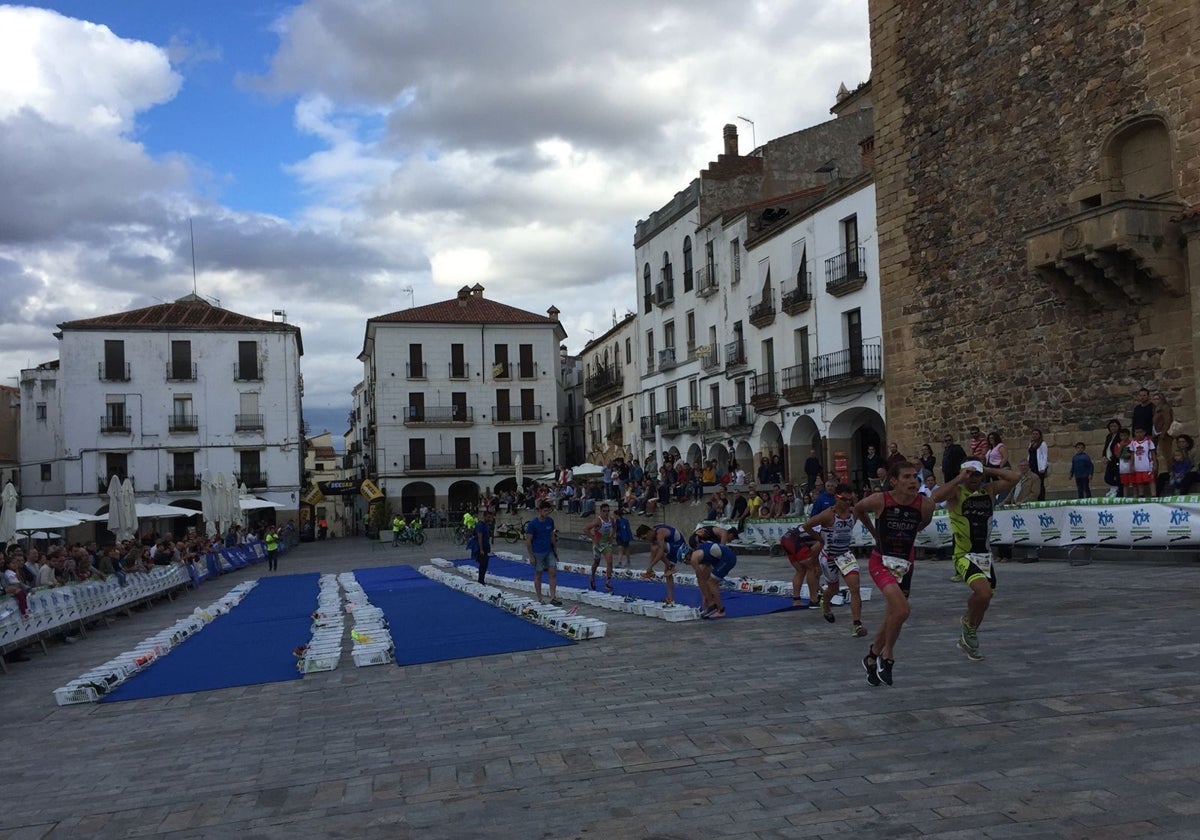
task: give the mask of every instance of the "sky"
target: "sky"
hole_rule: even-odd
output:
[[[464,284],[482,283],[488,297],[540,314],[557,305],[573,353],[635,304],[634,224],[665,204],[722,150],[722,126],[738,124],[743,155],[769,139],[828,120],[839,83],[852,89],[870,75],[867,0],[637,1],[511,0],[310,0],[296,4],[242,0],[64,0],[0,7],[0,379],[12,386],[20,369],[58,357],[54,327],[64,321],[139,308],[197,292],[229,310],[269,320],[278,308],[303,331],[305,411],[312,432],[344,432],[367,318],[449,298]]]

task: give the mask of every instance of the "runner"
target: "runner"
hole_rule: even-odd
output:
[[[703,542],[717,542],[723,544],[727,544],[738,538],[739,534],[738,528],[734,527],[727,528],[710,524],[699,525],[688,539],[688,546],[694,550]]]
[[[596,589],[595,578],[601,559],[605,559],[605,589],[612,593],[613,587],[611,580],[613,568],[613,546],[616,536],[616,520],[610,515],[610,505],[606,501],[600,505],[598,517],[582,531],[593,542],[593,561],[589,581],[589,585],[592,590]]]
[[[836,620],[831,608],[830,600],[837,591],[839,579],[844,580],[849,591],[852,621],[852,637],[864,637],[869,633],[861,621],[862,603],[860,589],[860,576],[857,558],[850,549],[856,521],[853,509],[853,490],[849,484],[838,484],[836,490],[836,501],[834,507],[825,510],[803,523],[803,530],[818,541],[821,578],[824,588],[822,594],[822,614],[826,621],[832,623]]]
[[[542,501],[538,509],[538,516],[527,523],[525,527],[525,541],[534,571],[534,579],[535,595],[539,603],[544,603],[542,596],[542,575],[545,571],[548,575],[550,602],[556,606],[562,605],[556,594],[557,548],[557,533],[554,521],[550,516],[552,505],[549,501]]]
[[[816,551],[819,547],[819,538],[814,543],[814,535],[801,527],[788,529],[780,539],[780,545],[793,568],[792,595],[793,608],[806,609],[819,603],[820,597],[817,572]],[[804,599],[801,594],[804,582],[808,584],[809,599]]]
[[[689,562],[696,571],[698,587],[701,589],[702,601],[701,619],[716,619],[725,617],[725,612],[721,598],[718,579],[723,580],[737,563],[737,557],[731,546],[715,542],[702,542],[689,554]]]
[[[909,462],[897,462],[889,469],[883,492],[872,493],[854,506],[855,515],[875,538],[876,546],[870,557],[868,570],[873,582],[885,598],[885,609],[883,621],[867,654],[862,661],[870,685],[893,684],[894,646],[910,611],[908,601],[913,565],[914,546],[917,535],[931,520],[934,506],[930,498],[919,494],[916,468]]]
[[[661,524],[653,527],[643,524],[637,530],[637,537],[651,543],[649,568],[641,576],[645,579],[654,579],[653,567],[661,559],[664,564],[664,582],[666,589],[665,605],[674,605],[674,583],[673,576],[677,560],[686,554],[686,546],[681,533],[671,525]]]
[[[1010,490],[1020,477],[1018,472],[1002,468],[986,467],[978,460],[964,462],[961,472],[934,492],[932,498],[934,502],[946,501],[954,543],[953,556],[956,575],[970,587],[966,612],[960,619],[961,631],[957,645],[970,660],[977,661],[984,658],[979,651],[977,631],[990,604],[997,581],[989,543],[989,536],[996,497]]]

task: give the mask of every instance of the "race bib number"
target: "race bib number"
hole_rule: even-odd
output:
[[[834,561],[839,571],[844,575],[858,572],[858,560],[852,552],[847,551],[836,557]]]
[[[882,564],[893,573],[896,577],[902,577],[908,573],[912,566],[911,561],[906,558],[902,558],[888,555],[882,555]]]
[[[982,572],[986,574],[990,572],[992,565],[992,557],[990,553],[984,552],[979,553],[967,553],[966,557],[970,563],[972,563]]]

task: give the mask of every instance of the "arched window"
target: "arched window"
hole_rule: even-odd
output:
[[[644,265],[643,280],[643,309],[644,313],[651,313],[653,305],[653,289],[651,268],[648,262]]]
[[[1101,176],[1105,183],[1104,203],[1122,199],[1147,199],[1162,198],[1174,192],[1174,182],[1169,134],[1165,122],[1158,115],[1141,115],[1125,122],[1112,131],[1104,145],[1101,166]]]

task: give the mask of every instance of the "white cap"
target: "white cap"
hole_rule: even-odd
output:
[[[978,460],[970,460],[963,463],[962,469],[977,472],[982,474],[984,470],[983,464]]]

